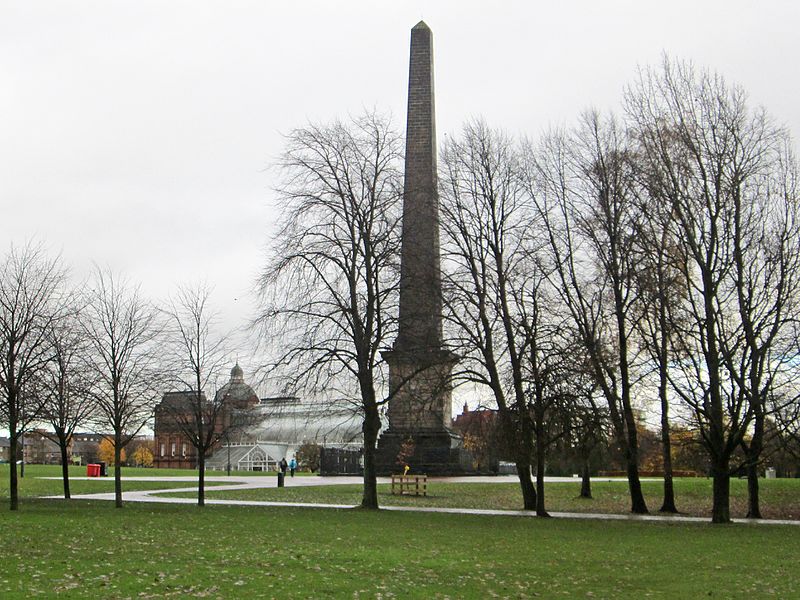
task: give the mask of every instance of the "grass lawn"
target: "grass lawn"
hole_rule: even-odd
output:
[[[388,484],[379,485],[379,502],[385,505],[397,505],[505,509],[520,509],[522,505],[519,485],[514,483],[441,483],[433,481],[428,484],[428,497],[392,496]],[[578,498],[580,484],[577,480],[573,483],[547,483],[545,492],[548,511],[564,512],[626,513],[631,509],[626,481],[593,483],[593,499]],[[291,479],[287,479],[287,487],[282,489],[273,488],[233,491],[209,491],[207,498],[346,504],[356,505],[361,501],[361,485],[346,485],[303,487],[291,488]],[[762,515],[766,518],[800,519],[800,479],[773,479],[760,481]],[[675,480],[676,502],[679,510],[685,514],[702,517],[710,516],[711,498],[711,480],[703,478],[683,478]],[[745,517],[747,510],[747,480],[731,479],[731,511],[733,517]],[[656,513],[660,507],[663,491],[662,482],[642,482],[649,510]],[[175,493],[165,495],[192,495]]]
[[[61,480],[61,465],[26,465],[24,478],[19,478],[19,492],[23,508],[26,498],[48,495],[59,495],[63,493],[63,484]],[[91,493],[114,492],[113,468],[108,477],[79,480],[72,477],[86,477],[86,467],[70,467],[70,491],[72,495]],[[191,487],[193,483],[184,481],[153,482],[141,481],[122,481],[123,492],[128,491]],[[175,475],[196,476],[196,472],[184,470],[162,470],[131,468],[124,467],[122,473],[123,477]],[[9,464],[0,464],[0,510],[9,498]],[[59,479],[43,479],[43,477],[58,477]],[[207,483],[208,487],[221,484]]]
[[[18,514],[0,506],[0,542],[4,551],[0,567],[0,597],[129,598],[199,597],[220,598],[479,598],[499,597],[690,598],[698,597],[743,598],[771,596],[785,598],[800,596],[800,547],[797,529],[789,526],[711,525],[548,520],[462,515],[289,508],[130,504],[120,510],[106,502],[30,500]]]

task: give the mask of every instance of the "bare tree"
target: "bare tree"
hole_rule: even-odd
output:
[[[596,455],[598,450],[607,439],[606,429],[608,422],[606,411],[600,409],[595,402],[590,390],[584,398],[589,401],[581,405],[576,403],[573,407],[571,414],[570,438],[573,444],[572,448],[580,462],[581,488],[579,496],[583,498],[592,498],[591,479],[592,458]]]
[[[385,387],[386,371],[381,352],[396,333],[401,203],[399,162],[401,140],[384,117],[368,113],[349,122],[310,126],[290,132],[280,165],[284,172],[283,186],[278,190],[284,210],[281,227],[274,239],[275,256],[258,280],[264,307],[258,320],[267,340],[279,342],[280,351],[272,372],[286,374],[292,387],[301,387],[315,394],[338,390],[353,400],[363,419],[364,451],[364,487],[362,507],[378,507],[375,464],[376,443],[380,427],[380,407],[388,400],[377,393]]]
[[[208,306],[211,290],[208,286],[201,284],[193,287],[180,287],[167,308],[168,322],[166,332],[172,352],[174,379],[186,391],[177,402],[161,403],[166,418],[194,447],[197,459],[198,479],[198,506],[204,506],[205,461],[208,454],[225,436],[228,429],[233,425],[230,404],[226,395],[207,400],[205,391],[214,385],[228,359],[227,337],[218,334],[216,330],[216,313]]]
[[[645,70],[627,93],[626,110],[637,136],[648,190],[655,201],[669,207],[674,217],[669,236],[680,244],[679,259],[684,302],[672,325],[675,330],[671,386],[693,414],[712,463],[713,491],[712,521],[730,521],[729,494],[730,460],[736,448],[744,444],[754,465],[761,446],[759,430],[763,431],[764,408],[779,360],[775,352],[783,330],[789,321],[787,311],[796,293],[796,199],[790,158],[785,154],[784,134],[770,122],[763,110],[749,110],[742,88],[728,86],[721,77],[665,58],[660,71]],[[757,516],[757,491],[751,482],[751,514]],[[745,442],[751,427],[755,427],[752,443]]]
[[[87,297],[88,304],[83,322],[89,349],[89,363],[96,379],[91,391],[99,425],[111,428],[113,434],[115,473],[115,499],[117,507],[122,507],[121,454],[123,449],[151,419],[158,392],[164,382],[163,372],[159,367],[159,350],[158,339],[161,332],[157,309],[140,295],[139,289],[118,278],[110,270],[97,267]]]
[[[547,516],[544,492],[544,472],[547,449],[564,432],[554,426],[549,414],[569,398],[559,390],[558,382],[564,375],[564,356],[560,348],[563,317],[557,309],[558,299],[552,292],[539,255],[546,240],[540,233],[528,192],[520,177],[520,146],[506,135],[489,129],[481,120],[466,124],[460,138],[449,138],[443,150],[442,204],[443,226],[446,237],[446,315],[453,337],[452,344],[465,354],[457,378],[484,386],[491,390],[503,431],[509,446],[513,448],[525,509],[536,510],[538,515]],[[531,463],[536,460],[536,489],[531,481]]]
[[[517,264],[527,257],[524,240],[530,231],[530,212],[526,211],[524,190],[519,182],[519,157],[513,142],[508,136],[491,130],[481,121],[466,124],[461,139],[449,137],[442,150],[441,203],[443,231],[445,235],[445,316],[453,337],[451,344],[464,354],[456,378],[488,387],[497,406],[499,422],[513,449],[525,510],[537,510],[537,493],[531,478],[531,461],[533,454],[533,435],[531,415],[527,408],[525,370],[529,340],[521,323],[516,286],[522,286],[511,274],[515,271],[522,274]]]
[[[680,312],[675,309],[681,301],[680,245],[671,237],[673,214],[671,208],[658,202],[651,196],[644,194],[642,200],[642,214],[648,216],[640,220],[635,251],[639,266],[636,277],[639,301],[637,309],[641,316],[636,319],[638,334],[657,375],[660,410],[662,459],[664,476],[663,499],[660,512],[677,513],[674,490],[671,441],[669,368],[673,358],[670,338],[677,333],[671,324]],[[646,181],[646,169],[638,169],[645,179],[644,186],[651,182]]]
[[[600,413],[593,404],[587,406],[586,398],[592,399],[583,388],[587,377],[582,371],[584,351],[575,341],[574,329],[567,323],[564,315],[554,314],[543,316],[539,312],[544,313],[560,307],[556,294],[545,294],[538,288],[522,303],[523,315],[522,323],[529,341],[525,365],[527,408],[533,424],[535,465],[537,488],[537,514],[547,516],[545,505],[545,469],[548,455],[553,447],[565,438],[578,436],[588,449],[591,433],[596,432]],[[588,416],[593,413],[596,418],[592,421]],[[545,286],[544,279],[538,285]]]
[[[796,350],[791,342],[791,326],[797,321],[800,284],[800,200],[798,194],[796,164],[789,150],[790,145],[785,133],[764,120],[755,122],[757,127],[743,131],[740,143],[745,147],[740,164],[734,166],[733,221],[733,247],[734,267],[731,272],[734,280],[738,321],[734,323],[736,348],[726,348],[725,357],[727,367],[737,385],[743,389],[753,414],[753,434],[742,439],[748,473],[748,518],[760,518],[758,471],[765,446],[767,421],[774,404],[770,401],[775,395],[782,373],[795,370],[789,365],[796,357]]]
[[[52,437],[60,448],[64,497],[70,499],[69,468],[69,446],[76,428],[87,422],[91,417],[94,406],[90,391],[92,387],[90,374],[87,368],[87,345],[83,327],[79,321],[79,315],[73,299],[70,303],[73,309],[68,317],[52,324],[47,335],[50,352],[50,358],[39,378],[39,390],[43,403],[42,418],[50,424],[54,433]]]
[[[0,392],[2,421],[8,426],[10,442],[10,510],[18,510],[18,486],[16,462],[22,433],[41,416],[41,396],[35,393],[38,378],[50,358],[51,349],[48,338],[51,328],[62,317],[66,275],[59,259],[48,257],[40,245],[29,244],[20,248],[12,246],[0,266]]]
[[[531,151],[531,192],[548,238],[553,285],[571,316],[589,361],[593,376],[606,401],[617,442],[625,456],[632,513],[646,513],[647,509],[640,483],[638,465],[638,438],[633,402],[634,375],[632,371],[639,349],[636,343],[636,266],[633,252],[639,218],[635,170],[630,143],[614,117],[604,119],[594,112],[584,114],[580,128],[571,134],[557,133],[550,135],[536,151]]]

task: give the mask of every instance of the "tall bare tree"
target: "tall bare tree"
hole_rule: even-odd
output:
[[[94,402],[98,424],[113,431],[115,478],[115,501],[118,508],[123,507],[121,477],[122,450],[150,420],[159,391],[165,382],[160,363],[160,348],[158,343],[162,330],[157,309],[141,296],[139,288],[132,286],[107,269],[97,267],[87,293],[87,306],[83,322],[89,350],[89,364],[96,379],[91,391]]]
[[[527,408],[524,366],[529,342],[521,325],[514,286],[521,284],[510,275],[526,256],[524,242],[530,220],[530,213],[526,211],[524,190],[519,182],[519,158],[513,140],[504,134],[490,130],[485,123],[479,121],[466,124],[460,138],[449,137],[443,147],[440,201],[445,252],[444,277],[446,318],[453,338],[450,343],[464,354],[456,378],[488,387],[496,404],[501,427],[515,451],[515,459],[525,510],[537,509],[537,494],[531,476],[531,462],[533,454],[533,436],[531,416]]]
[[[198,506],[204,506],[205,461],[208,454],[225,436],[227,431],[233,424],[230,403],[225,395],[207,400],[205,392],[214,386],[228,360],[227,336],[217,333],[216,314],[209,305],[211,290],[207,285],[200,284],[192,287],[184,286],[178,289],[167,310],[168,323],[165,332],[171,352],[172,363],[171,367],[172,379],[186,391],[176,403],[162,403],[164,415],[170,422],[194,447],[197,459],[198,479]]]
[[[682,301],[681,294],[680,246],[671,236],[673,214],[671,208],[656,201],[645,193],[642,198],[642,213],[648,215],[639,222],[637,241],[634,249],[639,266],[636,277],[639,301],[637,309],[641,316],[636,320],[639,336],[658,378],[658,395],[660,407],[662,460],[664,476],[663,497],[660,512],[677,513],[673,480],[670,408],[669,370],[673,357],[670,338],[677,333],[671,324],[681,312],[675,308]],[[646,169],[637,169],[646,180]]]
[[[386,368],[380,353],[396,333],[401,203],[399,162],[401,141],[386,119],[374,114],[367,114],[346,122],[310,126],[290,132],[282,159],[283,184],[278,191],[284,209],[281,226],[273,241],[274,257],[258,280],[264,307],[258,320],[267,340],[278,341],[279,353],[272,372],[288,374],[290,386],[301,387],[317,395],[334,389],[353,400],[363,419],[364,453],[364,487],[362,507],[378,508],[375,463],[376,442],[380,428],[380,408],[388,400],[379,394],[386,386]]]
[[[57,323],[52,324],[48,333],[48,342],[50,349],[50,358],[39,378],[38,390],[43,402],[42,419],[49,423],[53,430],[52,438],[59,446],[61,457],[64,498],[70,498],[69,466],[69,446],[76,428],[88,422],[95,407],[90,392],[92,388],[91,375],[87,367],[87,345],[78,310],[73,299],[71,303],[71,314]]]
[[[567,398],[558,392],[556,373],[563,365],[558,347],[560,315],[553,311],[553,298],[538,255],[545,240],[540,234],[527,190],[520,177],[520,146],[507,135],[491,129],[480,120],[465,125],[461,137],[449,137],[442,151],[442,218],[445,235],[445,295],[446,315],[453,338],[451,344],[465,355],[456,377],[488,388],[492,393],[504,435],[514,451],[524,508],[546,517],[544,490],[544,467],[547,448],[553,441],[554,427],[547,427],[548,413],[558,402]],[[531,477],[531,464],[535,457],[537,480],[535,489]]]
[[[636,130],[648,191],[655,201],[669,207],[675,218],[669,235],[680,245],[682,295],[684,300],[673,326],[674,357],[670,385],[692,412],[711,460],[713,480],[712,521],[730,521],[729,494],[730,460],[737,447],[746,445],[752,465],[761,445],[759,430],[763,431],[765,406],[777,366],[782,363],[776,353],[782,331],[790,321],[788,311],[796,294],[796,198],[792,161],[785,151],[785,137],[762,110],[749,110],[744,91],[712,73],[697,71],[690,65],[665,58],[660,70],[645,70],[626,94],[626,107],[631,126]],[[751,514],[757,517],[757,489],[751,481]],[[754,435],[750,443],[745,440],[752,427]]]
[[[553,285],[572,318],[580,340],[584,347],[593,376],[606,401],[616,440],[625,455],[632,513],[647,513],[647,508],[640,484],[638,462],[638,444],[633,393],[635,378],[633,369],[639,349],[636,338],[636,265],[633,251],[639,217],[635,169],[629,140],[614,117],[604,118],[594,111],[583,115],[580,127],[570,134],[562,132],[549,135],[538,149],[531,151],[531,192],[548,238]]]
[[[10,442],[10,510],[17,510],[19,503],[16,459],[20,448],[21,436],[27,428],[41,417],[42,399],[35,391],[37,381],[51,356],[48,334],[63,315],[63,305],[66,294],[66,273],[58,258],[48,257],[42,245],[28,244],[20,248],[12,246],[0,265],[0,393],[2,422],[8,426]]]
[[[744,131],[740,143],[748,148],[732,183],[737,188],[733,195],[733,247],[734,267],[731,272],[734,280],[738,321],[735,326],[737,344],[735,348],[726,348],[725,357],[727,367],[737,385],[743,389],[753,414],[753,434],[742,439],[748,471],[748,518],[760,518],[758,471],[765,446],[767,421],[775,404],[770,400],[776,395],[782,376],[794,371],[792,363],[796,357],[791,328],[797,322],[800,297],[800,206],[797,184],[797,171],[786,133],[772,126],[767,119],[756,123],[758,127]]]

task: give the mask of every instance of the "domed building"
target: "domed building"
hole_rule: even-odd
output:
[[[243,371],[237,362],[231,370],[231,374],[229,382],[222,386],[215,395],[215,402],[219,403],[226,402],[231,409],[242,410],[250,409],[259,404],[259,399],[252,387],[245,383]]]
[[[245,382],[243,369],[237,363],[231,370],[230,380],[217,391],[214,397],[214,404],[223,407],[216,425],[220,440],[205,461],[207,470],[226,470],[229,464],[232,471],[257,471],[276,470],[279,461],[283,458],[290,459],[304,443],[345,450],[358,450],[364,444],[358,405],[342,400],[325,402],[304,400],[293,396],[272,397],[260,399],[253,388]],[[154,466],[165,468],[196,468],[197,464],[195,449],[177,426],[182,414],[189,416],[196,392],[190,390],[181,392],[167,392],[156,409]]]
[[[154,437],[155,441],[154,466],[158,468],[197,468],[197,455],[196,450],[182,430],[182,425],[192,423],[196,394],[194,390],[166,392],[155,409]],[[253,388],[244,382],[243,369],[237,364],[232,368],[229,382],[222,386],[215,395],[214,404],[223,408],[216,416],[215,428],[220,436],[233,429],[232,424],[238,422],[245,426],[248,420],[242,417],[259,404],[259,399]],[[201,392],[200,399],[206,414],[214,414],[214,408],[207,400],[205,394]]]

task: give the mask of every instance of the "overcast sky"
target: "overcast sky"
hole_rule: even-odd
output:
[[[776,119],[800,133],[800,82],[795,64],[800,56],[800,1],[549,2],[404,2],[132,1],[0,0],[0,248],[38,238],[64,257],[78,277],[87,273],[93,260],[125,273],[154,298],[164,298],[176,283],[205,279],[216,286],[215,300],[229,325],[240,325],[251,315],[253,304],[248,295],[265,257],[265,246],[275,221],[274,193],[276,173],[268,168],[282,149],[282,134],[311,120],[326,121],[368,108],[391,112],[401,128],[405,115],[409,31],[422,17],[434,32],[438,134],[457,131],[465,120],[481,114],[492,126],[533,136],[553,124],[569,123],[589,105],[604,109],[617,107],[624,84],[632,79],[638,65],[657,64],[662,51],[716,70],[748,90],[753,103],[766,105]]]

